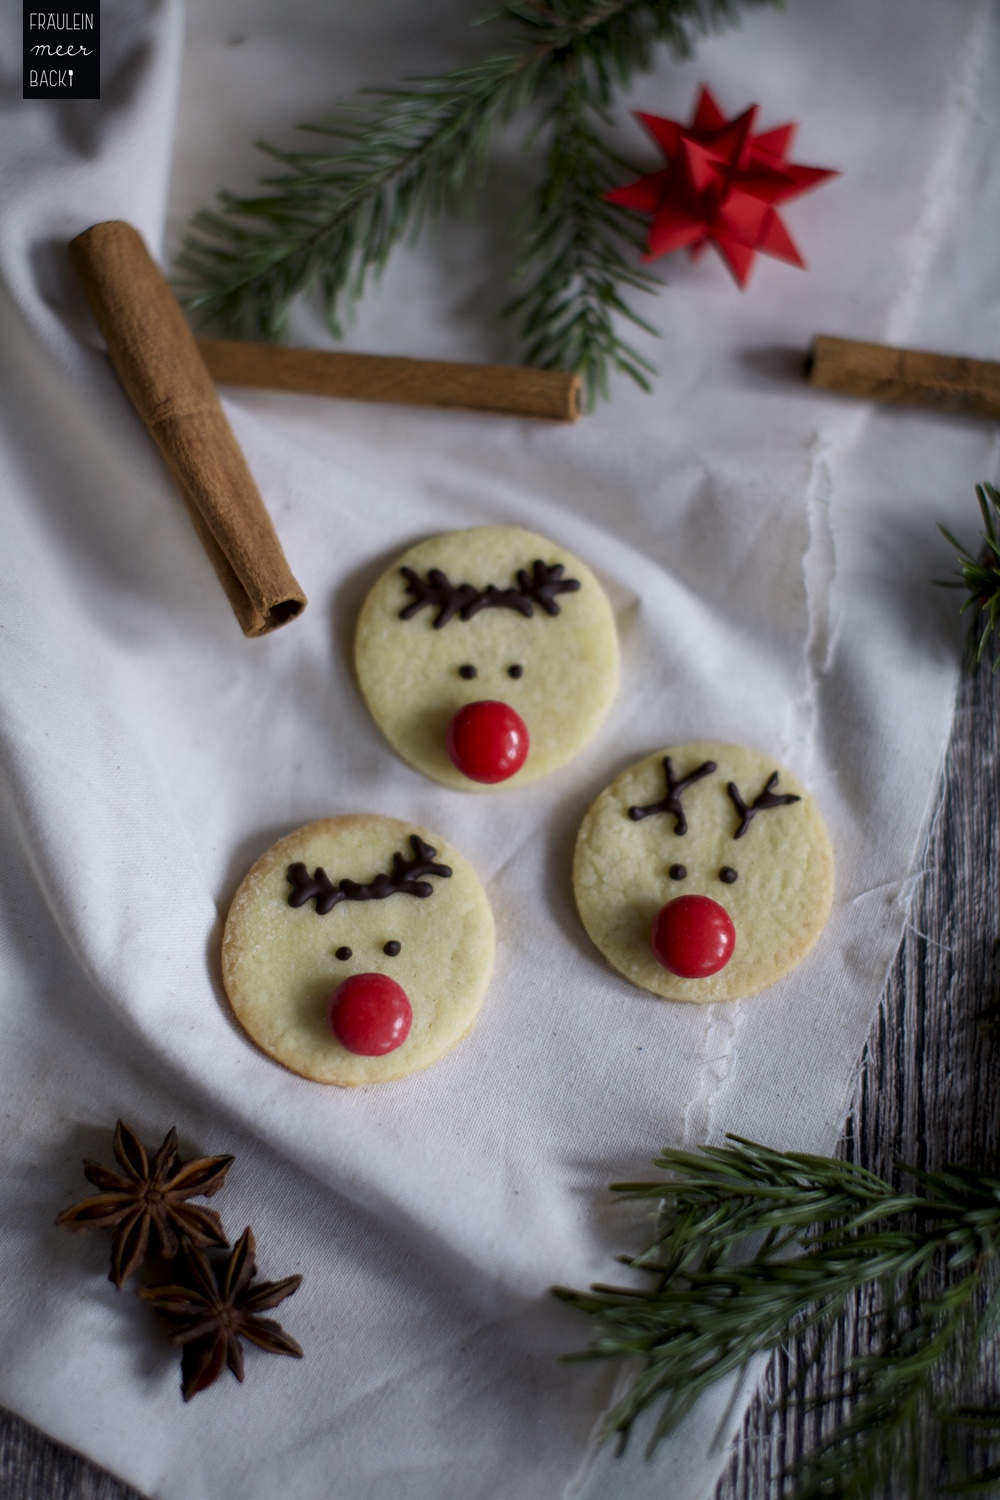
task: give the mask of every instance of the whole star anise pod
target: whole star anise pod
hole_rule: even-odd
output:
[[[151,1232],[164,1259],[174,1259],[182,1245],[227,1247],[228,1243],[218,1213],[186,1202],[191,1196],[213,1196],[220,1188],[235,1157],[227,1155],[182,1161],[178,1157],[177,1132],[172,1128],[150,1162],[146,1148],[133,1131],[119,1119],[114,1136],[114,1153],[124,1172],[120,1174],[92,1161],[84,1161],[84,1174],[101,1191],[59,1214],[55,1224],[70,1231],[115,1228],[109,1277],[119,1289],[144,1262]]]
[[[256,1273],[255,1238],[248,1226],[225,1262],[213,1262],[200,1250],[185,1248],[178,1262],[183,1277],[179,1284],[139,1288],[136,1293],[164,1318],[177,1326],[169,1341],[182,1347],[182,1391],[185,1402],[214,1383],[227,1364],[238,1380],[244,1380],[244,1362],[240,1339],[244,1339],[267,1351],[302,1358],[302,1348],[278,1323],[257,1314],[274,1307],[297,1291],[303,1277],[299,1275],[251,1286]]]

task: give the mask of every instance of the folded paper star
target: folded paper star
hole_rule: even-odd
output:
[[[754,105],[733,120],[727,120],[709,90],[703,86],[691,125],[639,112],[636,116],[664,152],[668,166],[608,193],[610,202],[653,216],[645,259],[650,260],[686,246],[693,257],[714,243],[740,286],[745,286],[758,251],[803,267],[804,261],[777,211],[777,206],[840,174],[836,171],[792,163],[787,158],[797,126],[788,124],[754,135],[758,106]]]

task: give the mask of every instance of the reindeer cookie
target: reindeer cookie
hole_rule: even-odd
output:
[[[747,997],[786,974],[806,955],[826,923],[832,903],[834,876],[832,848],[818,808],[803,787],[771,758],[746,748],[706,743],[678,746],[650,756],[627,770],[598,797],[585,816],[577,840],[573,878],[578,909],[588,934],[610,963],[635,984],[667,999],[707,1002]]]
[[[222,953],[223,980],[230,1004],[242,1027],[264,1052],[294,1072],[319,1082],[351,1086],[401,1077],[433,1063],[458,1042],[474,1025],[492,972],[495,943],[492,911],[482,886],[467,860],[436,835],[411,824],[373,815],[336,817],[312,823],[281,839],[252,867],[237,891],[225,925]]]
[[[534,534],[514,527],[488,527],[448,533],[420,543],[398,560],[375,585],[362,608],[356,639],[356,663],[361,689],[375,720],[395,750],[414,767],[441,783],[462,790],[524,785],[545,776],[575,756],[598,730],[619,684],[617,636],[609,601],[589,569],[565,550]]]

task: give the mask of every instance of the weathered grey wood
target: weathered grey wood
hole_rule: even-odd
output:
[[[0,1500],[143,1500],[139,1494],[70,1450],[54,1442],[30,1425],[8,1412],[0,1410]]]
[[[1000,997],[993,944],[1000,935],[1000,820],[996,815],[1000,737],[1000,676],[984,673],[961,689],[938,815],[928,838],[923,879],[914,895],[911,917],[865,1052],[854,1107],[845,1129],[842,1153],[884,1175],[898,1159],[931,1168],[950,1159],[977,1164],[1000,1163],[1000,1112],[996,1088],[998,1040],[984,1039],[977,1018]],[[715,1500],[775,1500],[786,1490],[779,1477],[786,1464],[816,1439],[821,1418],[784,1417],[772,1407],[802,1351],[793,1345],[773,1358],[758,1394],[751,1405]],[[13,1416],[0,1412],[0,1500],[138,1500],[131,1490]],[[861,1348],[863,1307],[842,1320],[838,1338],[826,1352],[830,1369]],[[900,1489],[899,1500],[923,1500]]]
[[[1000,676],[985,671],[961,688],[938,813],[926,845],[923,879],[914,895],[910,919],[866,1048],[853,1108],[845,1128],[840,1154],[886,1176],[899,1161],[931,1169],[952,1160],[994,1170],[1000,1162],[1000,1107],[996,1089],[998,1039],[984,1032],[980,1019],[1000,998],[995,946],[1000,935],[1000,821],[996,814],[1000,739]],[[749,1409],[715,1500],[774,1500],[792,1493],[781,1472],[836,1419],[836,1413],[785,1416],[775,1407],[804,1349],[795,1343],[772,1358],[761,1387]],[[827,1374],[843,1368],[845,1359],[864,1352],[865,1315],[871,1304],[865,1301],[843,1318],[819,1368]],[[995,1367],[967,1392],[970,1404],[986,1402],[998,1390]],[[920,1500],[901,1477],[893,1500]],[[932,1474],[939,1454],[931,1453],[928,1468]]]

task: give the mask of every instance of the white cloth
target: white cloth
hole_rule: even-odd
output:
[[[785,13],[756,12],[681,68],[663,59],[618,107],[622,143],[653,164],[625,106],[686,118],[702,79],[731,114],[759,100],[763,126],[801,119],[795,159],[840,168],[844,177],[786,210],[810,271],[762,259],[742,296],[715,258],[671,261],[663,295],[644,304],[663,341],[640,340],[662,369],[652,397],[617,382],[613,400],[573,428],[254,393],[227,398],[232,422],[311,604],[302,619],[263,641],[243,639],[158,457],[111,372],[65,262],[65,242],[94,221],[124,217],[169,254],[192,210],[261,171],[252,138],[291,142],[293,125],[364,85],[463,63],[491,44],[450,7],[192,0],[185,40],[178,0],[104,0],[102,102],[28,103],[7,89],[0,174],[2,561],[2,864],[0,1401],[163,1500],[448,1500],[709,1494],[724,1453],[714,1441],[726,1393],[702,1407],[654,1461],[592,1457],[587,1443],[616,1378],[610,1367],[555,1362],[590,1338],[590,1324],[550,1299],[549,1285],[612,1277],[614,1252],[640,1244],[644,1227],[608,1199],[607,1182],[641,1173],[658,1147],[739,1132],[789,1147],[831,1149],[904,913],[949,726],[957,671],[957,598],[929,585],[954,565],[936,520],[974,539],[973,483],[996,475],[995,435],[986,423],[880,409],[811,392],[787,367],[818,330],[990,357],[1000,350],[995,246],[1000,18],[994,2],[943,6],[935,0],[800,0]],[[238,879],[275,837],[314,817],[361,809],[413,819],[450,837],[479,868],[499,920],[498,970],[476,1032],[429,1072],[381,1089],[343,1092],[303,1082],[258,1053],[231,1024],[217,978],[220,926]],[[620,698],[604,731],[568,771],[522,793],[463,797],[428,782],[393,758],[364,710],[349,669],[352,624],[369,582],[416,537],[480,522],[513,522],[553,536],[598,568],[616,607],[625,664]],[[654,1002],[610,972],[582,934],[568,875],[575,826],[593,795],[634,758],[686,738],[747,741],[790,763],[819,797],[838,855],[836,911],[816,951],[792,976],[750,1002],[706,1008]],[[306,1276],[279,1316],[307,1350],[301,1363],[251,1352],[243,1390],[228,1377],[184,1407],[175,1359],[146,1309],[104,1281],[107,1241],[55,1231],[53,1215],[85,1192],[80,1157],[109,1158],[110,1125],[121,1114],[153,1145],[177,1122],[185,1155],[234,1150],[238,1161],[217,1204],[232,1235],[254,1224],[262,1276]],[[512,255],[506,229],[531,172],[508,146],[477,220],[433,225],[370,290],[348,340],[354,348],[457,358],[516,358],[511,331],[495,321]],[[320,323],[299,310],[296,335],[322,343]],[[18,55],[11,7],[0,20],[7,55]]]

